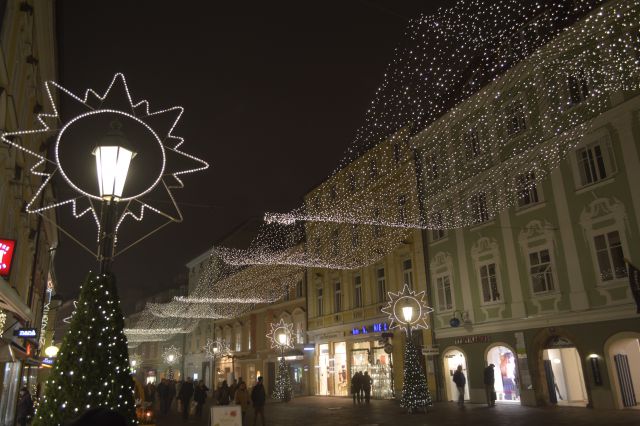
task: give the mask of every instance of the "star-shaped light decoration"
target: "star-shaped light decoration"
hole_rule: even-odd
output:
[[[208,163],[182,151],[183,138],[172,134],[183,112],[183,108],[178,106],[156,111],[151,110],[147,100],[133,101],[123,73],[118,73],[113,78],[105,91],[101,93],[89,88],[80,97],[53,81],[45,81],[45,88],[50,105],[48,110],[37,115],[40,128],[4,132],[0,134],[1,141],[35,158],[35,163],[30,170],[32,174],[43,177],[42,182],[24,208],[27,212],[40,214],[47,221],[44,211],[67,205],[76,219],[86,216],[93,217],[100,233],[99,206],[102,200],[98,191],[97,180],[88,182],[86,170],[80,170],[75,162],[85,167],[95,162],[93,149],[107,129],[95,124],[108,118],[116,128],[126,121],[138,145],[145,141],[142,152],[138,152],[136,158],[144,154],[145,158],[136,174],[135,184],[118,199],[123,208],[118,213],[115,233],[127,217],[142,222],[146,210],[158,215],[162,220],[148,235],[171,222],[181,222],[183,217],[172,193],[173,189],[184,188],[181,175],[208,169]],[[36,135],[43,135],[50,138],[54,145],[52,158],[47,158],[46,146],[37,153],[23,142]],[[56,192],[58,200],[52,201],[41,197],[41,193],[57,174],[66,185]],[[57,101],[65,100],[65,111],[74,111],[72,117],[61,116]],[[58,224],[53,224],[97,257],[97,253],[90,249]],[[119,250],[121,252],[132,246],[135,242]],[[161,209],[165,204],[172,207]]]
[[[388,304],[380,310],[390,316],[390,329],[398,328],[403,329],[408,335],[411,330],[420,329],[428,329],[427,317],[434,309],[426,305],[425,298],[425,291],[418,292],[412,291],[406,283],[402,290],[396,293],[388,292]]]
[[[173,345],[164,349],[162,356],[162,358],[165,362],[166,364],[170,366],[174,365],[178,363],[179,359],[182,355],[178,349],[174,346]]]
[[[135,373],[138,368],[142,365],[142,357],[139,353],[135,353],[129,356],[129,362],[130,368],[132,373]]]
[[[208,338],[206,343],[203,347],[205,353],[205,357],[209,359],[216,359],[228,356],[232,353],[229,345],[224,339],[218,338],[212,339]]]
[[[287,323],[281,318],[278,322],[274,323],[270,323],[270,332],[265,336],[270,340],[271,344],[271,348],[277,348],[283,350],[289,348],[293,348],[293,323]]]

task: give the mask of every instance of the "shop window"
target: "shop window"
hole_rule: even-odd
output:
[[[407,284],[409,288],[413,290],[414,288],[413,280],[412,263],[411,259],[406,259],[408,260],[403,261],[402,265],[403,275],[403,284]]]
[[[384,268],[378,268],[376,272],[376,277],[378,302],[382,303],[386,301],[386,295],[387,297],[386,291],[385,272]]]
[[[513,352],[508,348],[504,346],[496,346],[487,351],[487,365],[494,364],[494,387],[498,402],[520,402],[520,394],[518,386],[517,362],[517,358]]]
[[[484,303],[490,303],[500,301],[501,299],[498,286],[498,280],[496,272],[496,263],[490,263],[480,266],[480,274],[482,295]]]
[[[362,297],[362,279],[360,275],[359,274],[354,276],[354,308],[359,308],[363,306]]]
[[[533,293],[543,293],[553,291],[554,287],[550,254],[548,249],[529,253],[530,273]]]
[[[442,312],[452,310],[453,307],[450,278],[449,275],[443,275],[436,278],[436,283],[438,295],[438,310]]]
[[[594,236],[594,242],[601,281],[606,282],[627,277],[627,270],[622,246],[620,236],[618,231],[613,231]]]

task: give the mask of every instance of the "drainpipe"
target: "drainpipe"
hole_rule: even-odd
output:
[[[418,195],[418,199],[420,219],[420,223],[426,223],[426,211],[424,203],[425,194],[423,180],[424,173],[423,172],[422,162],[420,160],[422,152],[415,148],[413,153],[414,157],[416,184]],[[433,304],[432,294],[433,294],[430,270],[428,236],[428,229],[421,229],[423,252],[423,258],[425,267],[426,289],[426,294],[430,305]],[[433,355],[433,359],[434,373],[436,381],[436,401],[443,401],[444,385],[444,380],[441,369],[441,355]],[[436,336],[434,328],[435,320],[434,312],[430,312],[429,316],[431,340],[432,345],[436,344]]]

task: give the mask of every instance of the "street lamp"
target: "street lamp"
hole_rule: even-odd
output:
[[[122,124],[115,119],[111,124],[111,128],[101,140],[93,151],[95,157],[99,194],[102,199],[98,256],[101,273],[109,272],[111,262],[113,258],[115,245],[115,227],[114,218],[117,213],[117,203],[122,197],[130,165],[136,153],[129,149],[129,143],[122,131]]]
[[[402,308],[402,310],[403,316],[406,323],[410,324],[412,320],[413,316],[413,307],[411,306],[406,306]]]
[[[52,358],[56,357],[59,351],[59,348],[53,344],[45,349],[45,354],[48,358]]]

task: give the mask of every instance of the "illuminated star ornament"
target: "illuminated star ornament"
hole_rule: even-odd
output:
[[[270,332],[265,336],[270,340],[271,344],[271,348],[278,348],[280,349],[293,348],[292,336],[293,334],[293,324],[284,322],[284,319],[280,319],[277,323],[270,323]]]
[[[427,317],[434,309],[426,305],[425,298],[425,291],[418,292],[412,291],[406,283],[402,290],[396,293],[388,292],[388,304],[380,310],[389,316],[391,329],[398,328],[404,330],[408,335],[412,329],[428,329]]]
[[[182,355],[178,349],[174,346],[172,344],[172,346],[165,348],[163,352],[162,357],[166,364],[170,366],[177,364],[177,363],[179,359]]]
[[[230,356],[231,350],[227,342],[223,339],[219,338],[211,339],[209,338],[203,348],[205,352],[205,357],[209,359],[215,359],[227,356]]]
[[[182,151],[183,138],[172,133],[182,115],[184,109],[178,106],[154,111],[146,100],[134,101],[132,97],[123,74],[117,73],[103,92],[87,89],[81,97],[52,81],[45,82],[45,88],[50,106],[36,116],[41,128],[4,132],[0,136],[3,142],[35,158],[35,164],[30,169],[33,174],[42,177],[42,183],[24,208],[27,212],[40,214],[47,221],[43,211],[67,205],[75,218],[93,217],[100,233],[99,206],[103,200],[99,191],[102,187],[102,181],[87,178],[88,167],[92,167],[91,173],[95,174],[96,160],[100,161],[101,149],[112,147],[114,141],[123,140],[131,143],[127,165],[131,164],[131,174],[135,175],[124,189],[124,181],[114,196],[122,207],[116,219],[116,233],[126,218],[142,221],[146,212],[150,211],[162,218],[145,237],[171,222],[181,222],[183,218],[172,193],[172,189],[183,188],[182,175],[207,169],[208,163]],[[53,145],[52,158],[47,158],[45,148],[39,152],[29,149],[24,141],[38,134],[49,136]],[[41,196],[44,189],[57,176],[56,183],[64,184],[62,189],[56,191],[58,199],[54,201]],[[59,225],[55,224],[64,233],[97,257],[97,254]],[[65,116],[61,115],[58,104],[64,97],[65,103]],[[120,158],[115,157],[114,169],[121,166]],[[118,250],[124,251],[140,240]],[[111,171],[100,170],[103,174]]]

